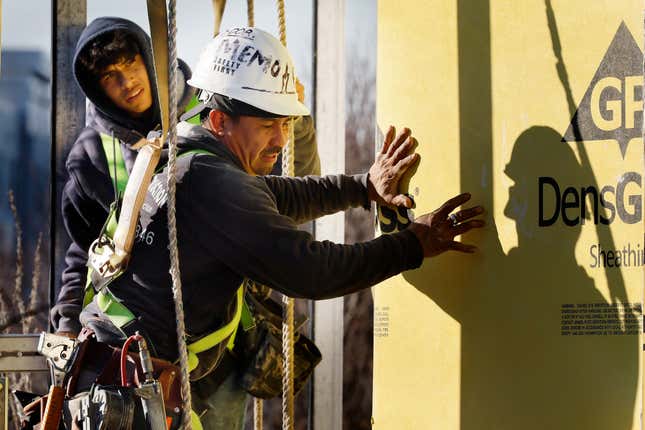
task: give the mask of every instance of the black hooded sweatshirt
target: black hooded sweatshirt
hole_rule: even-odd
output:
[[[126,19],[114,17],[102,17],[91,22],[82,33],[77,44],[74,57],[74,75],[77,83],[89,101],[87,111],[86,127],[80,134],[72,147],[66,163],[69,178],[62,192],[62,211],[64,223],[71,240],[65,259],[66,267],[62,275],[61,287],[57,301],[51,312],[52,323],[56,330],[76,333],[81,329],[78,317],[81,310],[83,293],[87,272],[87,251],[91,243],[97,238],[109,212],[109,206],[114,200],[114,192],[101,140],[100,133],[114,137],[117,149],[122,152],[126,167],[130,172],[137,153],[130,146],[147,135],[149,131],[160,128],[158,97],[156,91],[150,38],[138,25]],[[151,85],[153,105],[141,118],[133,118],[113,104],[103,93],[95,82],[95,78],[84,72],[79,60],[80,52],[99,36],[117,30],[123,30],[131,34],[136,41],[147,69]],[[185,83],[190,77],[190,68],[180,59],[178,79],[180,87],[179,113],[183,111],[182,106],[186,106],[192,95],[192,89]]]

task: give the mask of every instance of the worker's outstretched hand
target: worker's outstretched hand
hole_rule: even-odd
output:
[[[446,251],[452,250],[467,253],[473,253],[478,247],[455,241],[454,237],[465,233],[475,228],[482,228],[486,223],[482,220],[473,218],[483,213],[484,209],[480,206],[460,210],[452,214],[455,209],[468,201],[472,196],[468,193],[464,193],[453,198],[444,203],[439,209],[419,217],[408,227],[418,238],[422,246],[426,258],[438,255]]]
[[[406,128],[395,137],[396,132],[394,127],[390,126],[386,135],[383,146],[376,156],[374,164],[369,168],[368,185],[369,199],[381,204],[411,208],[413,203],[411,198],[399,192],[399,183],[402,176],[418,159],[419,155],[414,152],[416,141],[411,135],[410,129]]]

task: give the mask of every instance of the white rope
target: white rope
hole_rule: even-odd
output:
[[[167,179],[168,199],[167,210],[168,214],[169,244],[171,265],[170,270],[172,281],[172,288],[175,308],[177,331],[177,339],[181,372],[181,392],[183,403],[182,430],[192,430],[191,417],[191,396],[188,363],[187,345],[185,339],[185,326],[181,280],[178,253],[175,200],[176,184],[176,168],[177,146],[176,138],[177,114],[177,77],[176,20],[176,5],[175,0],[168,0],[168,22],[169,72],[169,101],[168,172]]]
[[[263,426],[263,402],[261,398],[254,398],[254,430],[262,430]]]
[[[282,299],[283,309],[282,340],[283,359],[284,365],[282,381],[283,392],[282,399],[283,430],[293,430],[295,414],[294,405],[294,359],[293,355],[294,347],[294,314],[295,300],[283,294]],[[294,176],[293,151],[293,121],[290,121],[289,130],[289,140],[282,153],[282,168],[283,176]]]
[[[294,336],[293,330],[294,322],[294,300],[283,294],[282,300],[284,316],[283,314],[282,336],[283,350],[284,368],[282,381],[283,389],[282,404],[283,424],[282,426],[283,430],[294,430],[294,383],[293,379],[294,363],[293,358]]]
[[[283,294],[283,314],[282,337],[284,366],[282,382],[283,390],[282,400],[283,430],[293,430],[294,426],[294,362],[293,358],[294,340],[294,310],[295,304],[293,299]],[[293,121],[289,121],[289,139],[283,150],[282,157],[282,172],[283,176],[294,176],[294,170],[293,147],[294,141],[293,134]],[[286,24],[284,0],[277,0],[279,28],[281,42],[285,47],[287,46],[286,33]]]
[[[253,401],[253,408],[254,430],[263,430],[263,399],[255,397]],[[254,18],[254,0],[247,0],[247,21],[248,27],[255,27]]]

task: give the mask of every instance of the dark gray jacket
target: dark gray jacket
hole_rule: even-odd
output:
[[[244,171],[235,156],[206,129],[181,123],[182,148],[194,147],[206,149],[215,155],[192,155],[179,158],[176,208],[180,264],[187,332],[191,341],[226,323],[229,306],[243,278],[248,277],[293,297],[324,299],[344,295],[375,284],[405,270],[418,267],[423,259],[422,247],[414,234],[408,231],[383,236],[365,243],[346,245],[316,240],[308,233],[297,228],[297,224],[353,207],[369,207],[366,184],[367,175],[288,178],[273,176],[251,176]],[[140,217],[140,234],[135,244],[128,270],[108,288],[137,316],[153,342],[159,355],[170,360],[176,358],[175,322],[169,271],[169,261],[165,182],[165,171],[154,177]],[[80,320],[87,321],[97,316],[85,310]]]

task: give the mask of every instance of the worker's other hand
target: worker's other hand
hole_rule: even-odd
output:
[[[455,241],[454,237],[465,233],[475,228],[482,228],[486,223],[480,219],[471,219],[484,213],[484,209],[480,206],[460,210],[452,214],[455,209],[468,201],[472,196],[468,193],[464,193],[453,198],[444,203],[439,209],[419,217],[408,227],[417,237],[422,245],[425,258],[435,256],[450,250],[468,253],[476,252],[476,246]]]
[[[298,98],[299,103],[304,103],[305,97],[305,90],[303,84],[298,80],[300,79],[296,78],[296,90]]]
[[[406,171],[418,160],[419,156],[414,150],[417,141],[411,136],[411,129],[405,128],[395,137],[396,131],[394,127],[390,126],[386,135],[382,149],[376,156],[374,164],[369,168],[368,185],[368,195],[370,199],[378,203],[393,206],[403,206],[410,209],[413,203],[411,198],[399,192],[399,182]]]

